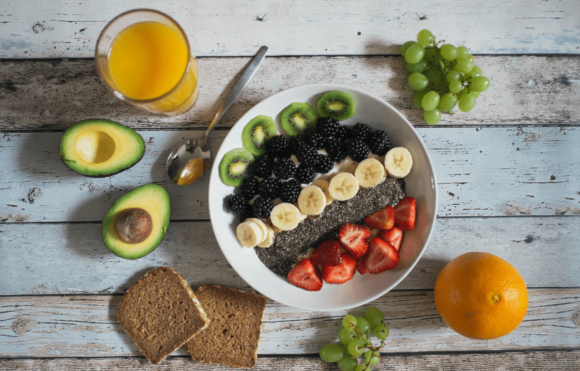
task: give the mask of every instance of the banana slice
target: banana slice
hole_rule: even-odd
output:
[[[303,213],[300,209],[298,202],[294,203],[294,205],[297,209],[298,207],[299,215],[299,221],[301,221],[307,218],[308,216],[307,214]]]
[[[260,219],[256,218],[249,218],[245,221],[250,221],[255,223],[259,226],[262,231],[263,235],[263,239],[266,239],[268,234],[268,228],[266,223]],[[262,240],[257,243],[260,243],[264,241],[265,240]]]
[[[345,201],[350,199],[356,195],[359,189],[359,185],[357,180],[352,174],[345,172],[340,172],[335,176],[331,179],[329,186],[329,192],[332,197],[337,200],[341,201]]]
[[[357,163],[353,163],[344,171],[354,175],[356,171],[356,170],[360,165]]]
[[[408,175],[412,167],[413,163],[412,157],[410,152],[406,148],[402,147],[397,147],[392,149],[386,154],[385,161],[385,166],[387,171],[390,176],[397,178],[402,178]]]
[[[375,186],[381,182],[385,174],[385,168],[382,163],[375,159],[371,159],[367,158],[360,163],[357,168],[354,174],[359,184],[363,188],[370,188]]]
[[[299,196],[298,201],[300,211],[308,215],[320,215],[324,209],[326,205],[326,198],[324,193],[321,188],[312,185],[302,189],[302,190]]]
[[[275,237],[275,233],[273,228],[269,225],[265,224],[267,228],[267,234],[266,238],[262,242],[258,244],[258,247],[265,248],[270,247],[274,243]]]
[[[271,212],[271,218],[273,226],[286,231],[294,229],[299,224],[300,220],[300,213],[297,207],[289,203],[281,203],[273,208]]]
[[[330,194],[328,191],[329,185],[329,181],[323,179],[317,178],[312,184],[313,186],[317,186],[318,187],[324,192],[326,199],[326,205],[330,205],[334,199]]]
[[[239,224],[236,230],[236,235],[239,241],[242,246],[251,248],[256,246],[264,240],[263,232],[259,225],[252,221],[246,221]]]

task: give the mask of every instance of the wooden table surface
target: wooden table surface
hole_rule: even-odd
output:
[[[170,370],[214,370],[223,368],[194,363],[181,348],[159,366],[150,365],[116,321],[117,304],[125,291],[146,271],[164,264],[178,269],[194,288],[208,283],[250,289],[227,263],[211,231],[207,207],[208,177],[188,188],[179,188],[165,180],[164,163],[170,149],[179,141],[207,125],[235,77],[260,45],[268,45],[271,51],[253,80],[222,120],[209,142],[216,151],[231,126],[256,103],[281,90],[309,83],[341,83],[368,90],[394,105],[413,123],[430,151],[437,175],[440,198],[437,225],[429,248],[409,276],[395,289],[372,303],[384,311],[391,333],[379,369],[580,369],[580,1],[572,0],[413,1],[233,1],[60,1],[6,0],[0,3],[0,274],[0,369],[119,370],[133,369]],[[154,8],[170,14],[185,28],[199,62],[201,95],[195,107],[185,115],[170,118],[147,114],[113,97],[99,81],[92,58],[99,32],[115,15],[132,8]],[[509,260],[528,282],[530,301],[527,316],[517,329],[505,337],[487,341],[470,340],[451,331],[440,318],[433,302],[433,285],[439,271],[451,259],[467,251],[488,251]],[[413,109],[402,58],[398,54],[399,44],[414,38],[423,27],[454,45],[465,44],[492,83],[471,112],[447,116],[435,128],[424,124],[417,109]],[[152,182],[166,187],[172,198],[172,219],[166,239],[155,252],[137,261],[122,260],[109,252],[102,244],[100,230],[104,213],[119,196],[137,186]],[[268,301],[256,369],[338,370],[320,361],[317,352],[322,345],[334,340],[344,311],[311,313]],[[75,122],[92,117],[111,119],[134,128],[146,139],[146,156],[130,171],[102,179],[85,178],[67,169],[58,159],[58,144],[63,131]]]

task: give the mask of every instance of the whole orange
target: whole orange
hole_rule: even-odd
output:
[[[481,252],[470,252],[457,257],[447,264],[439,274],[435,284],[434,298],[436,306],[442,318],[448,326],[463,336],[476,339],[491,339],[506,335],[515,329],[522,321],[527,311],[528,303],[528,295],[525,283],[518,271],[506,261],[499,257],[492,254]]]

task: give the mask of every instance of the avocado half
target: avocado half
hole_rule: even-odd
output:
[[[72,170],[83,175],[93,177],[101,177],[113,175],[127,169],[135,164],[143,157],[145,146],[143,138],[132,129],[112,121],[100,119],[91,119],[76,123],[66,130],[61,139],[60,146],[60,156],[63,162]]]
[[[152,252],[162,241],[166,233],[169,224],[171,208],[169,195],[163,187],[153,184],[149,184],[137,188],[124,195],[116,201],[106,214],[102,224],[102,233],[104,242],[110,251],[120,257],[128,259],[138,259]],[[140,208],[145,210],[150,214],[152,221],[152,230],[150,235],[142,242],[135,244],[129,244],[123,241],[119,236],[116,229],[116,222],[123,211],[132,208]]]

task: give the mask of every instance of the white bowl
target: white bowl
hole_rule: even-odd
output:
[[[209,193],[209,209],[212,225],[217,241],[229,263],[244,280],[256,290],[271,299],[295,308],[316,311],[329,311],[346,309],[360,306],[377,298],[391,290],[408,275],[423,254],[432,233],[435,224],[437,204],[437,191],[435,174],[428,152],[418,134],[406,118],[394,108],[383,100],[367,92],[346,86],[335,84],[315,84],[292,88],[273,95],[255,106],[244,115],[229,132],[215,158],[210,178]],[[384,130],[390,136],[393,146],[404,146],[411,152],[413,159],[413,167],[409,175],[405,178],[407,196],[414,197],[417,203],[417,218],[415,230],[405,232],[403,244],[400,251],[400,262],[395,269],[376,275],[356,273],[353,279],[341,285],[325,284],[319,292],[309,292],[291,285],[287,279],[279,276],[268,269],[257,256],[254,250],[242,247],[237,240],[235,233],[237,222],[235,216],[224,209],[224,198],[234,192],[234,188],[223,184],[219,176],[219,164],[226,152],[234,148],[242,148],[242,130],[251,119],[258,115],[267,115],[273,117],[277,123],[279,133],[283,133],[279,125],[279,113],[289,104],[295,102],[309,102],[315,109],[317,100],[325,91],[340,90],[351,94],[356,104],[356,113],[354,117],[341,123],[351,126],[359,122],[365,123],[374,128]]]

